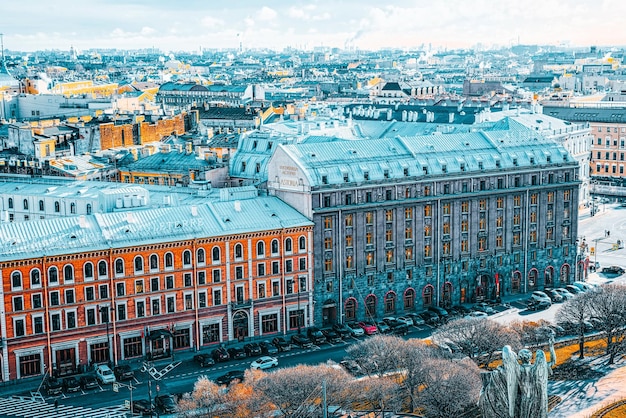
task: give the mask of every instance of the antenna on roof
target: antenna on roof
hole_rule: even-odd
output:
[[[3,63],[4,61],[4,54],[3,37],[3,33],[0,33],[0,43],[1,59]]]

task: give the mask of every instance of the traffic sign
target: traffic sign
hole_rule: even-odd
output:
[[[124,405],[126,409],[130,409],[130,400],[125,400],[124,403]]]
[[[118,383],[113,383],[113,386],[112,387],[114,392],[119,392],[119,387]]]
[[[590,255],[594,255],[595,253],[595,247],[591,247],[590,250]]]

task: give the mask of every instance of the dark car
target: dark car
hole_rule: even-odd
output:
[[[563,302],[563,296],[553,289],[548,289],[548,288],[543,290],[544,293],[550,298],[552,302]]]
[[[292,347],[291,348],[291,344],[282,337],[275,337],[272,341],[272,342],[277,349],[281,352],[286,351],[290,351]]]
[[[339,363],[342,367],[343,367],[350,373],[355,376],[360,376],[364,374],[362,369],[360,365],[354,360],[344,360]]]
[[[447,321],[449,317],[449,313],[443,308],[435,306],[432,306],[428,308],[428,310],[437,314],[442,321]]]
[[[309,338],[304,335],[300,334],[296,334],[291,337],[291,343],[296,345],[300,347],[301,348],[308,348],[312,347],[313,343],[312,342]]]
[[[351,336],[351,330],[347,325],[343,324],[334,324],[332,328],[342,337],[340,338],[347,338]]]
[[[333,343],[337,343],[342,341],[342,339],[338,332],[331,328],[324,328],[326,329],[321,329],[321,331],[327,341]]]
[[[245,371],[241,370],[232,370],[227,373],[221,376],[220,376],[216,379],[216,383],[222,385],[228,385],[235,380],[244,381]]]
[[[610,266],[602,268],[601,272],[604,274],[617,275],[623,275],[625,271],[623,267],[617,266]]]
[[[311,327],[307,329],[307,335],[310,340],[315,344],[321,344],[327,341],[320,329],[316,327]]]
[[[50,396],[60,395],[61,394],[63,390],[63,386],[62,381],[58,379],[53,377],[49,377],[43,385],[45,389],[47,394]]]
[[[255,342],[251,342],[253,343],[249,343],[244,346],[244,351],[246,352],[247,356],[259,356],[263,353],[259,344]]]
[[[279,351],[277,347],[268,341],[260,341],[259,345],[261,349],[261,353],[264,355],[273,355],[278,354]]]
[[[239,347],[232,347],[227,349],[227,351],[231,359],[242,359],[247,357],[246,353],[244,349]]]
[[[74,376],[64,377],[62,383],[63,387],[63,391],[67,393],[72,392],[76,392],[80,391],[81,387],[79,380],[75,377]]]
[[[215,364],[215,362],[211,355],[204,353],[200,353],[202,354],[198,354],[194,355],[193,360],[201,367],[207,367],[211,366]]]
[[[138,400],[133,400],[132,405],[132,413],[136,414],[140,414],[145,416],[148,415],[152,415],[154,412],[154,406],[149,400],[145,399],[140,399]]]
[[[114,368],[114,373],[117,380],[129,380],[134,378],[134,373],[130,366],[126,365],[119,365],[115,367]]]
[[[532,310],[535,311],[547,309],[551,307],[551,302],[550,302],[546,300],[530,300],[532,301],[528,303],[527,308],[528,310]]]
[[[211,355],[215,362],[221,362],[228,361],[230,358],[229,354],[225,348],[223,347],[217,347],[212,351]]]
[[[81,387],[84,390],[88,390],[95,389],[100,387],[99,383],[95,375],[91,374],[88,374],[81,376],[79,380]]]
[[[177,406],[176,401],[173,396],[168,394],[160,395],[155,397],[155,406],[161,411],[165,413],[169,414],[177,412]]]
[[[431,311],[424,311],[419,313],[419,315],[426,323],[427,324],[433,326],[438,324],[440,320],[439,316],[435,313]]]
[[[408,324],[407,326],[405,322],[400,321],[396,319],[390,319],[385,321],[388,326],[389,326],[390,330],[390,332],[396,335],[404,335],[408,334]]]
[[[464,306],[460,305],[455,305],[450,308],[449,313],[453,314],[457,316],[464,316],[468,315],[471,311],[471,310]]]

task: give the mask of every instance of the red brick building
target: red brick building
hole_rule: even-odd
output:
[[[115,364],[129,360],[165,357],[179,350],[199,350],[225,342],[288,332],[310,323],[313,308],[311,290],[312,222],[276,198],[238,195],[236,201],[223,192],[220,201],[199,205],[102,214],[0,225],[0,271],[4,306],[0,315],[2,380],[6,381],[44,374],[47,370],[56,375],[78,373],[95,363],[108,362]]]

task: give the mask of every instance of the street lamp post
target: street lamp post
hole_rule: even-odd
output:
[[[298,283],[298,291],[297,295],[298,309],[298,334],[301,334],[301,321],[302,313],[301,315],[300,296],[300,283]]]
[[[106,313],[105,319],[106,325],[107,345],[107,349],[108,363],[112,362],[111,361],[111,357],[110,336],[109,330],[110,316],[109,307],[107,306],[100,306],[99,310],[101,314],[101,319]]]

